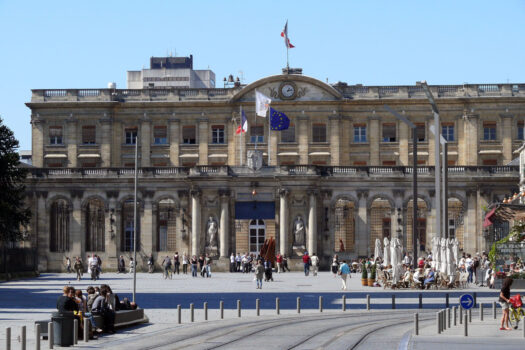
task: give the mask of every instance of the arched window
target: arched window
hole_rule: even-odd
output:
[[[382,198],[378,198],[373,201],[370,211],[371,218],[370,231],[370,239],[369,246],[372,252],[374,251],[375,247],[375,240],[379,239],[382,243],[385,237],[390,240],[392,238],[391,231],[391,213],[392,209],[388,200]]]
[[[350,200],[340,199],[336,202],[335,209],[335,233],[334,248],[336,252],[349,251],[353,251],[355,242],[354,205]]]
[[[426,202],[420,198],[418,198],[418,213],[416,235],[416,239],[419,243],[418,247],[419,251],[425,251],[427,247],[426,244],[426,219],[427,209]],[[406,225],[407,235],[407,250],[413,252],[413,200],[410,200],[407,205]]]
[[[122,209],[122,224],[121,247],[121,251],[133,251],[134,243],[134,203],[133,199],[129,199],[124,202]],[[137,251],[141,250],[140,249],[140,224],[139,207],[139,203],[137,203],[137,231],[136,236],[137,244],[136,242]]]
[[[173,200],[169,199],[165,199],[160,201],[158,206],[157,243],[157,251],[176,251],[176,225],[175,204]]]
[[[52,203],[51,207],[50,216],[50,252],[65,252],[69,250],[69,206],[66,200],[61,199]]]
[[[250,221],[249,230],[250,248],[250,252],[258,255],[265,241],[265,225],[264,220],[259,219],[255,219]]]
[[[85,222],[86,244],[86,251],[105,251],[105,212],[104,203],[99,199],[94,199],[90,199],[85,209]]]

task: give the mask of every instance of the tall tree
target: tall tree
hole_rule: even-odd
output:
[[[27,226],[29,222],[31,213],[24,202],[25,192],[25,187],[24,183],[27,173],[27,169],[20,166],[19,156],[16,150],[19,146],[18,140],[14,137],[14,133],[4,124],[2,118],[0,118],[0,242],[18,241],[23,238],[23,228]]]

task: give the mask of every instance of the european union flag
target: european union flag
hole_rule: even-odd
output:
[[[271,130],[285,130],[289,128],[290,121],[289,119],[284,113],[277,111],[270,107],[270,126]]]

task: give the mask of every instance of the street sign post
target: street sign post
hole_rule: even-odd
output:
[[[468,294],[464,294],[460,296],[459,301],[460,304],[462,308],[466,310],[471,309],[474,305],[474,299],[472,295]]]

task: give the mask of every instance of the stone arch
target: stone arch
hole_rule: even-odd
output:
[[[404,222],[403,223],[404,229],[403,242],[407,251],[413,252],[413,247],[414,231],[416,231],[416,235],[419,244],[417,248],[418,251],[424,251],[428,250],[427,233],[428,214],[430,211],[430,202],[429,198],[418,194],[417,207],[418,205],[418,211],[423,210],[425,211],[420,217],[418,213],[416,230],[414,230],[413,223],[413,211],[414,199],[411,194],[403,203]]]
[[[156,251],[168,251],[172,252],[177,251],[177,219],[178,215],[177,210],[178,210],[177,201],[171,196],[166,195],[156,198],[155,203],[156,210],[154,210],[155,220],[156,222],[155,233]]]
[[[82,226],[84,231],[86,246],[85,250],[89,252],[94,252],[105,251],[105,214],[108,209],[108,204],[101,196],[93,195],[85,199],[82,205]]]
[[[377,193],[367,199],[367,208],[368,212],[371,208],[373,203],[376,199],[382,199],[387,200],[390,204],[390,208],[391,206],[392,210],[396,207],[394,199],[389,195],[385,193]]]
[[[346,193],[342,193],[333,197],[330,202],[330,206],[331,210],[335,209],[335,206],[338,200],[342,199],[350,201],[356,203],[358,203],[358,199],[354,196],[352,194]]]
[[[51,208],[51,205],[56,201],[60,200],[64,200],[68,203],[69,209],[71,212],[73,209],[73,203],[70,197],[61,194],[57,194],[47,199],[46,204],[46,209],[48,212]]]
[[[355,252],[355,219],[357,212],[357,202],[349,196],[342,195],[337,198],[333,204],[333,210],[332,210],[334,218],[333,223],[333,235],[332,246],[335,252],[341,253],[346,252]]]
[[[69,198],[61,195],[57,195],[50,198],[46,204],[46,210],[48,214],[49,221],[49,246],[51,252],[65,252],[69,251],[70,235],[70,222],[72,215],[72,203]]]
[[[384,194],[380,193],[369,198],[367,208],[369,220],[369,240],[368,253],[373,252],[375,247],[375,240],[379,238],[382,243],[385,237],[392,239],[392,216],[395,210],[395,203],[392,198]]]
[[[446,229],[449,234],[452,238],[457,238],[459,243],[460,249],[463,249],[464,245],[464,233],[465,227],[463,222],[463,218],[466,214],[467,204],[466,199],[456,193],[454,193],[449,195],[448,200],[448,221]],[[451,225],[452,221],[453,219],[453,225]]]
[[[130,195],[125,195],[118,202],[117,211],[120,221],[120,251],[133,251],[133,235],[136,231],[137,241],[137,250],[140,250],[141,244],[141,218],[144,208],[144,201],[137,197],[138,204],[137,209],[137,218],[136,227],[134,227],[133,204],[134,196]]]
[[[418,193],[418,202],[420,199],[424,201],[427,209],[427,211],[429,211],[433,208],[432,203],[432,202],[428,196],[420,193]],[[403,200],[403,208],[405,211],[409,203],[413,198],[413,195],[411,194]]]
[[[104,206],[104,208],[107,212],[109,209],[109,201],[103,197],[97,194],[93,194],[88,196],[82,201],[81,206],[82,211],[84,211],[88,205],[91,200],[96,199],[102,202]]]

